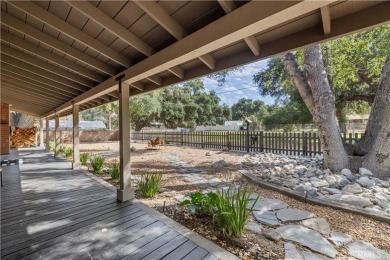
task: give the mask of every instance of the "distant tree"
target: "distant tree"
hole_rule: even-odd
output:
[[[259,117],[259,118],[263,117],[261,115],[266,109],[266,107],[263,101],[257,100],[253,101],[252,99],[241,98],[237,103],[233,104],[232,109],[231,107],[232,113],[232,119],[235,120],[241,120],[250,116],[255,115]]]
[[[138,95],[130,98],[129,108],[130,110],[130,115],[131,127],[137,131],[138,131],[147,126],[150,126],[152,122],[156,120],[160,116],[162,108],[161,100],[161,91],[154,91],[154,92]]]
[[[97,110],[100,111],[104,118],[105,118],[104,121],[109,130],[112,130],[113,120],[118,115],[119,111],[119,105],[118,101],[114,102],[113,102],[103,105],[97,107]],[[117,119],[115,123],[116,129],[118,126],[118,120]]]

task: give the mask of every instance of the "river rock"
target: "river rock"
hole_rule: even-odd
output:
[[[348,192],[355,194],[361,193],[363,192],[362,187],[357,183],[353,183],[355,184],[350,184],[346,186],[341,190]]]
[[[368,178],[369,177],[363,176],[365,177],[361,177],[357,180],[357,184],[358,183],[363,187],[369,188],[373,186],[374,184],[375,186],[375,181]]]
[[[303,225],[318,232],[324,236],[327,237],[329,236],[331,230],[330,225],[324,218],[314,218],[310,219],[307,219],[303,221],[302,222]]]
[[[259,198],[256,204],[254,205],[253,210],[255,211],[262,212],[273,211],[287,208],[288,204],[287,204],[280,200],[276,199]],[[250,208],[253,204],[254,201],[250,201],[248,204],[248,208]]]
[[[370,199],[364,197],[352,195],[343,195],[335,194],[337,195],[332,195],[331,194],[330,199],[337,200],[340,202],[363,208],[369,206],[374,204],[370,201]]]
[[[346,177],[342,177],[336,184],[336,187],[341,189],[342,188],[349,184],[350,182]]]
[[[222,168],[226,166],[226,162],[223,160],[219,160],[221,161],[218,161],[212,164],[212,168],[217,169]]]
[[[335,194],[339,194],[342,192],[338,189],[334,188],[329,188],[326,187],[322,189],[328,192],[328,193],[332,195]]]
[[[277,228],[275,231],[279,233],[283,238],[283,239],[295,242],[314,251],[332,258],[335,258],[338,252],[328,241],[317,232],[302,226],[298,225],[288,225]]]
[[[367,169],[363,168],[359,168],[359,172],[360,176],[372,176],[373,174],[372,172]]]
[[[304,260],[302,256],[299,252],[298,250],[293,244],[289,243],[285,243],[284,245],[285,255],[285,260]]]
[[[325,180],[320,180],[318,181],[311,181],[311,182],[313,186],[313,187],[317,188],[320,187],[328,187],[329,185],[329,183]]]
[[[341,174],[342,175],[346,176],[352,174],[352,172],[348,169],[342,169]]]
[[[377,260],[381,259],[386,260],[390,259],[390,254],[389,254],[382,250],[375,247],[371,244],[367,242],[359,240],[358,240],[348,244],[345,248],[347,253],[352,256],[358,259],[362,259],[366,260],[373,259]]]
[[[286,209],[282,209],[278,211],[277,212],[277,218],[281,220],[282,222],[297,221],[298,221],[310,218],[315,217],[315,214],[310,212],[292,208],[288,208]]]
[[[377,203],[381,208],[385,210],[385,209],[390,208],[390,203],[388,199],[383,195],[385,194],[381,195],[383,194],[376,194],[375,196]]]
[[[313,188],[309,188],[306,192],[306,195],[309,197],[313,197],[313,198],[318,196],[317,189]]]
[[[210,186],[214,187],[221,183],[222,181],[218,178],[213,178],[209,180],[209,182]]]
[[[334,231],[330,233],[330,235],[329,239],[332,243],[338,247],[345,246],[343,245],[347,244],[353,240],[352,236],[344,233]]]
[[[254,210],[253,215],[257,221],[263,224],[270,226],[279,226],[279,222],[275,215],[275,213],[270,211],[264,212],[259,211],[255,211]]]

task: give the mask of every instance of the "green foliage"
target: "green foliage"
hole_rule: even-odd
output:
[[[217,212],[215,216],[215,219],[220,227],[221,227],[224,234],[228,237],[234,236],[237,237],[241,237],[244,229],[245,224],[254,206],[258,200],[259,195],[255,200],[251,207],[248,210],[248,206],[253,189],[247,187],[240,188],[236,190],[231,190],[230,187],[227,191],[221,190],[217,190],[217,195],[218,197],[216,206],[217,208]]]
[[[69,157],[73,155],[73,148],[69,147],[63,147],[63,145],[60,149],[61,154],[65,157]]]
[[[84,153],[80,154],[80,162],[82,165],[86,165],[89,157],[89,154],[87,153]]]
[[[51,151],[55,151],[56,145],[54,141],[49,141],[49,147]]]
[[[99,106],[98,107],[82,111],[80,114],[82,119],[84,120],[93,121],[103,121],[108,129],[109,127],[110,129],[110,122],[113,129],[117,129],[119,125],[118,117],[117,116],[119,112],[119,105],[117,101],[113,102]]]
[[[119,180],[120,176],[120,166],[118,162],[118,161],[114,160],[111,164],[110,167],[111,165],[111,175],[112,179]]]
[[[104,162],[104,158],[100,155],[95,155],[91,157],[90,160],[91,165],[94,171],[95,172],[99,173],[102,170]]]
[[[244,119],[253,115],[257,115],[255,116],[260,119],[263,118],[266,113],[266,107],[263,101],[258,100],[252,101],[252,99],[241,98],[238,102],[233,105],[231,109],[232,111],[232,119],[235,120],[244,120]]]
[[[191,200],[186,200],[180,203],[180,206],[187,206],[189,211],[192,213],[195,213],[201,215],[213,215],[215,211],[218,197],[216,193],[210,192],[206,194],[200,192],[196,192],[189,195],[190,199]]]
[[[159,118],[161,111],[162,107],[162,103],[160,100],[161,95],[161,91],[153,91],[155,92],[135,96],[131,97],[129,106],[131,111],[130,115],[131,125],[134,126],[135,130],[138,131],[144,127],[149,126],[155,120]]]
[[[149,173],[145,173],[141,174],[141,177],[136,179],[136,181],[138,185],[138,189],[142,195],[142,196],[151,198],[154,197],[162,186],[162,181],[163,177],[162,173],[155,172],[151,172]]]

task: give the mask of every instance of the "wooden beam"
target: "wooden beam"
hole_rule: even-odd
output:
[[[185,74],[184,70],[182,69],[179,66],[173,67],[167,70],[169,71],[176,76],[181,79],[183,79]]]
[[[260,52],[260,46],[255,37],[254,36],[250,36],[243,39],[245,40],[245,41],[248,46],[251,50],[255,56],[259,56]]]
[[[116,74],[116,70],[110,66],[70,46],[61,41],[56,39],[41,31],[21,21],[2,11],[1,23],[10,27],[20,32],[46,44],[53,48],[73,57],[74,58],[87,64],[107,74],[112,75]]]
[[[217,50],[234,43],[246,37],[260,33],[280,24],[305,14],[317,10],[321,7],[331,2],[311,1],[294,2],[290,1],[270,2],[263,2],[253,1],[244,5],[235,11],[225,16],[188,36],[129,68],[122,72],[125,74],[125,81],[129,84],[142,80],[152,75],[157,74],[170,68],[192,60],[206,53]],[[337,30],[326,37],[317,35],[318,25],[314,26],[312,30],[299,35],[303,39],[287,42],[283,40],[283,46],[270,48],[267,42],[267,49],[262,45],[262,54],[247,59],[246,63],[251,62],[277,54],[282,50],[287,51],[304,46],[344,35],[348,33],[389,22],[390,3],[385,2],[341,18],[337,22]],[[116,82],[114,76],[97,86],[75,98],[75,102],[82,103],[97,96],[108,93],[116,89]],[[244,64],[240,59],[236,62],[232,62],[225,66],[216,66],[217,71]],[[71,108],[71,101],[58,107],[59,110],[65,110]],[[336,28],[336,20],[333,20],[333,27]],[[54,111],[50,111],[47,115],[52,115]],[[197,77],[207,74],[207,71],[202,74]]]
[[[21,61],[10,56],[6,55],[1,55],[2,62],[6,63],[13,66],[32,73],[45,78],[64,85],[76,90],[83,91],[89,90],[90,88],[63,77],[60,76],[49,71],[29,64]]]
[[[144,89],[144,84],[141,82],[135,82],[131,84],[132,87],[137,89],[141,91],[145,90]]]
[[[216,64],[216,60],[209,54],[205,54],[199,57],[199,59],[208,67],[213,70],[214,69]]]
[[[30,84],[35,84],[39,86],[44,85],[50,89],[55,90],[58,92],[63,93],[67,93],[71,97],[78,95],[83,92],[71,88],[60,84],[51,80],[26,71],[20,70],[20,69],[8,64],[6,64],[2,62],[1,65],[1,70],[3,71],[7,71],[5,74],[9,75],[13,77],[15,75],[19,76],[17,78],[22,80]]]
[[[260,46],[255,37],[252,35],[253,36],[245,37],[244,40],[255,56],[258,56],[260,53]],[[233,1],[225,0],[218,0],[219,3],[224,10],[227,14],[231,12],[237,8]]]
[[[227,14],[231,12],[237,8],[234,2],[233,1],[225,0],[218,0],[219,3],[223,9]]]
[[[56,29],[61,33],[63,33],[79,42],[83,43],[87,47],[92,49],[123,66],[128,67],[132,65],[131,60],[105,45],[101,42],[93,38],[87,34],[74,27],[65,21],[49,12],[38,5],[32,2],[27,1],[23,2],[13,1],[8,2],[8,3],[21,10],[52,27]]]
[[[53,53],[37,46],[20,38],[9,33],[4,30],[1,30],[1,39],[2,41],[18,47],[33,54],[52,62],[58,65],[62,68],[71,70],[73,73],[77,73],[81,75],[86,78],[99,82],[104,81],[105,77],[82,66]]]
[[[126,28],[125,28],[103,12],[90,3],[86,1],[71,1],[67,0],[67,3],[94,21],[99,24],[104,28],[112,33],[131,46],[142,53],[147,56],[151,56],[155,52],[154,49]]]
[[[39,102],[39,104],[48,105],[57,106],[61,104],[60,102],[54,101],[50,99],[47,99],[47,97],[43,97],[39,95],[33,94],[27,91],[21,92],[23,93],[15,91],[15,89],[3,88],[2,91],[2,95],[4,94],[8,94],[18,98],[20,98],[23,100],[31,101],[32,100],[35,102]],[[29,93],[32,94],[27,96],[27,95],[25,94]],[[25,93],[24,95],[22,94]]]
[[[321,15],[323,27],[324,32],[325,36],[326,34],[330,34],[331,30],[331,23],[330,10],[330,6],[329,5],[321,7]]]
[[[147,78],[147,79],[154,83],[158,85],[161,85],[162,81],[161,77],[160,77],[157,75],[152,75]]]
[[[137,0],[139,1],[134,1],[138,6],[150,16],[166,30],[177,39],[179,40],[186,36],[187,36],[187,32],[170,16],[165,12],[162,7],[159,6],[156,2],[152,1],[141,1]]]
[[[16,89],[16,92],[20,91],[21,92],[25,91],[28,93],[37,93],[35,94],[45,97],[46,99],[49,93],[39,89],[34,88],[27,86],[24,85],[24,86],[17,84],[11,82],[6,80],[7,79],[2,79],[1,82],[2,86],[6,86],[12,89],[12,88]],[[55,95],[50,95],[50,99],[56,100],[61,103],[68,100],[68,99],[61,98]]]
[[[44,68],[48,71],[57,75],[65,78],[76,83],[81,84],[90,88],[96,84],[94,82],[79,76],[79,75],[72,73],[51,64],[43,61],[32,56],[10,47],[4,44],[1,44],[0,52],[9,56],[37,67],[38,68]]]

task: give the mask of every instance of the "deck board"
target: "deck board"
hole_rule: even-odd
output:
[[[131,202],[120,203],[116,201],[116,195],[111,188],[92,177],[79,171],[72,171],[69,164],[62,159],[54,158],[51,153],[46,152],[39,148],[19,149],[19,154],[13,150],[12,156],[17,156],[24,162],[15,166],[4,167],[4,186],[1,190],[1,259],[164,259],[181,259],[189,256],[195,259],[200,259],[206,256],[212,259],[221,259],[226,257],[216,257],[214,253],[202,248],[198,241],[193,241],[185,236],[181,225],[176,232],[174,225],[167,223],[164,217],[160,217],[151,211],[146,206]],[[227,259],[234,259],[234,256],[226,252]],[[215,251],[220,253],[225,251],[218,247]],[[207,241],[202,244],[207,245],[212,242]]]

